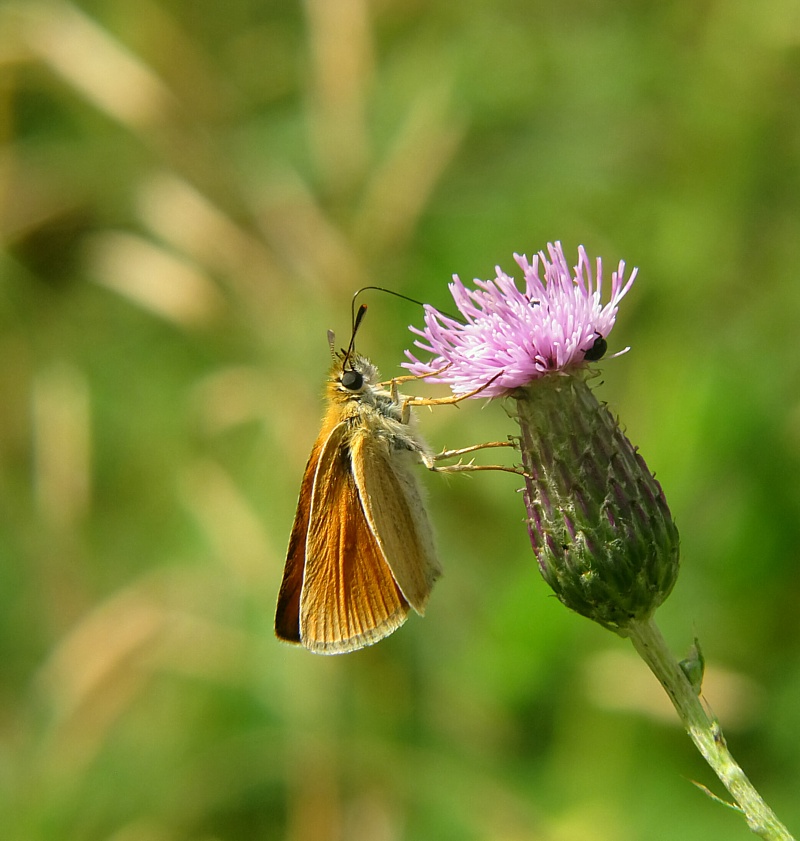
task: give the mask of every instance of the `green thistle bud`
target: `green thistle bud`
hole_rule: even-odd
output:
[[[647,619],[668,596],[677,578],[679,559],[679,537],[660,486],[605,405],[598,402],[581,371],[569,376],[548,376],[516,391],[516,417],[520,426],[523,465],[527,474],[525,494],[530,537],[543,577],[566,606],[612,630],[622,632],[631,621]]]

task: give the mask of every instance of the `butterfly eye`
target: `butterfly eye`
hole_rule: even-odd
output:
[[[584,358],[589,361],[596,361],[602,358],[606,353],[608,346],[606,339],[598,333],[596,338],[592,346],[584,352]]]
[[[361,373],[355,370],[350,369],[343,372],[341,379],[342,386],[347,389],[353,391],[357,391],[363,386],[363,377]]]

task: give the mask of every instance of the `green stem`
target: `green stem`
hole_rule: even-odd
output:
[[[650,618],[632,623],[625,629],[638,653],[658,679],[670,698],[686,730],[698,749],[729,792],[744,815],[751,830],[763,839],[793,841],[793,837],[761,797],[729,751],[718,721],[704,706],[697,692],[669,649],[654,620]]]

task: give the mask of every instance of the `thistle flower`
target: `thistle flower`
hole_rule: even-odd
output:
[[[585,249],[580,246],[578,264],[571,273],[561,243],[548,244],[550,261],[542,251],[529,261],[525,256],[515,254],[514,258],[524,273],[525,289],[520,291],[511,277],[497,267],[495,281],[475,280],[476,290],[469,290],[456,275],[450,287],[454,300],[466,323],[444,315],[430,305],[425,306],[425,329],[409,328],[426,342],[415,341],[416,346],[435,355],[431,361],[423,362],[407,351],[411,363],[404,364],[414,375],[428,377],[429,381],[448,384],[455,394],[465,394],[492,380],[491,384],[480,392],[479,397],[501,396],[543,377],[584,367],[586,360],[596,359],[614,325],[619,303],[631,287],[637,273],[635,268],[628,281],[624,283],[624,261],[612,275],[610,301],[604,305],[601,300],[603,288],[602,263],[598,257],[595,278]],[[447,370],[436,376],[429,376],[446,366]],[[540,275],[540,264],[544,269],[544,280]]]
[[[510,413],[520,425],[519,444],[525,476],[524,494],[530,537],[543,577],[566,606],[631,640],[633,646],[664,687],[688,734],[734,799],[753,832],[771,841],[793,841],[792,836],[759,794],[730,753],[720,725],[702,701],[703,658],[697,643],[689,657],[679,663],[672,655],[652,615],[669,594],[678,574],[679,537],[660,486],[605,405],[599,403],[589,386],[590,364],[604,355],[620,302],[632,286],[636,270],[624,281],[624,263],[612,274],[610,300],[602,304],[602,264],[597,259],[595,280],[585,250],[580,247],[578,264],[571,272],[558,242],[531,259],[514,255],[525,279],[524,292],[498,267],[495,281],[477,281],[471,291],[456,276],[450,288],[463,322],[426,306],[424,330],[410,328],[419,337],[414,344],[434,356],[426,363],[407,351],[411,373],[450,385],[455,395],[509,397]]]
[[[577,264],[571,272],[559,242],[531,259],[514,255],[525,279],[524,291],[498,267],[495,281],[475,281],[476,289],[468,289],[456,276],[450,288],[463,323],[426,305],[424,330],[412,329],[417,335],[416,346],[434,355],[427,363],[408,352],[410,372],[449,385],[455,394],[465,394],[489,383],[476,397],[508,396],[515,401],[509,412],[519,423],[522,461],[526,476],[524,493],[530,537],[543,577],[566,606],[622,634],[631,622],[649,618],[670,592],[677,577],[679,541],[662,489],[605,405],[598,401],[588,384],[589,364],[603,355],[621,302],[635,279],[636,269],[626,282],[623,261],[612,275],[609,301],[602,303],[602,263],[597,259],[595,276],[585,250],[581,246]]]

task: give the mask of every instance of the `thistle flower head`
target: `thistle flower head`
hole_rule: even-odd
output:
[[[581,247],[577,266],[570,271],[559,242],[531,260],[516,255],[526,283],[523,291],[500,268],[494,281],[476,281],[476,289],[468,290],[457,277],[450,287],[463,323],[426,306],[425,330],[413,330],[422,340],[414,343],[435,357],[425,363],[408,352],[411,372],[449,385],[456,395],[481,389],[476,396],[510,395],[515,401],[509,411],[519,424],[519,443],[525,475],[524,495],[530,538],[542,575],[565,606],[623,635],[632,622],[648,618],[670,593],[678,573],[679,537],[660,485],[606,406],[598,401],[585,376],[587,363],[603,355],[606,339],[614,325],[619,303],[635,279],[636,269],[625,282],[623,262],[612,275],[610,301],[602,303],[602,265],[598,258],[594,277],[587,254]]]
[[[475,280],[476,289],[468,289],[456,275],[449,287],[464,322],[444,315],[432,306],[425,305],[425,329],[410,328],[420,337],[414,344],[434,357],[424,363],[407,350],[410,362],[404,364],[413,374],[449,385],[455,394],[466,394],[493,380],[477,397],[500,396],[549,374],[581,367],[602,355],[605,341],[614,326],[619,304],[635,279],[636,268],[626,282],[624,261],[612,275],[610,301],[602,303],[603,282],[602,263],[597,258],[595,272],[583,246],[578,249],[578,264],[570,270],[560,242],[548,244],[548,256],[542,250],[529,261],[526,256],[514,255],[524,277],[524,289],[520,290],[510,276],[497,267],[495,280]]]

